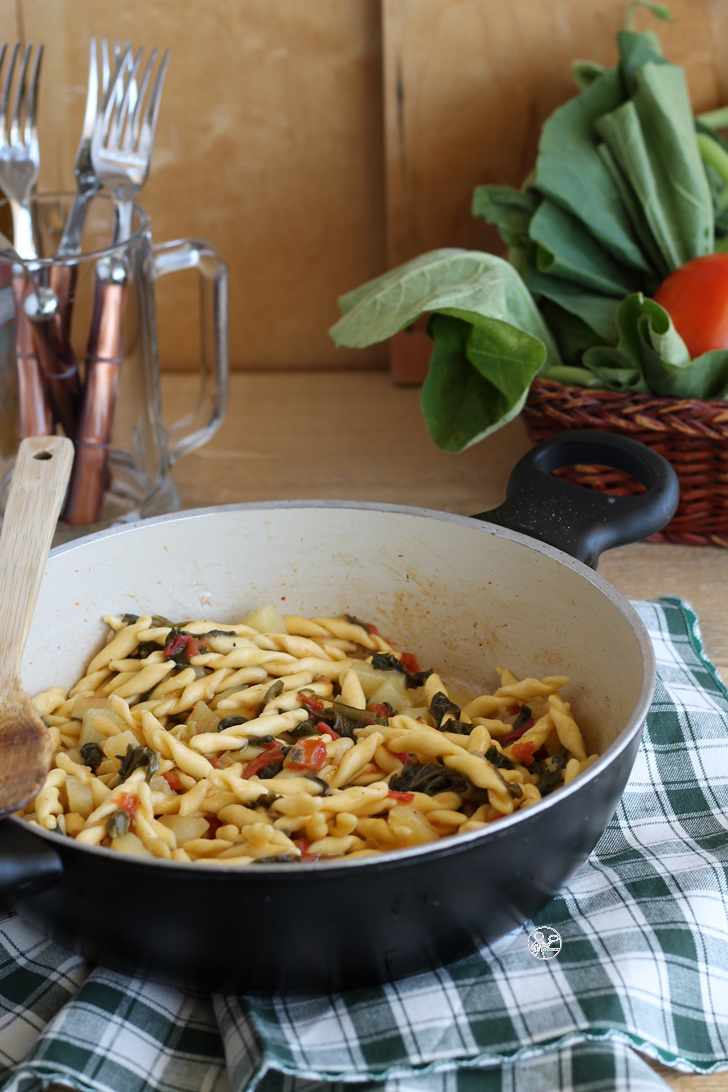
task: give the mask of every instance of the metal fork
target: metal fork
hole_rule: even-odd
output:
[[[94,127],[105,102],[112,74],[109,45],[103,37],[98,50],[95,38],[91,38],[89,46],[89,63],[86,104],[82,129],[74,166],[76,192],[56,253],[57,260],[50,269],[48,289],[37,290],[34,297],[26,300],[25,311],[32,321],[35,344],[43,370],[49,383],[51,396],[57,413],[68,435],[74,436],[81,405],[82,392],[77,360],[71,342],[71,326],[78,266],[73,260],[81,251],[83,230],[89,203],[102,187],[91,161],[91,141]],[[113,42],[113,70],[118,66],[122,53],[120,43]]]
[[[91,143],[94,127],[106,100],[112,73],[109,46],[105,38],[101,38],[99,51],[95,38],[91,38],[89,49],[89,68],[86,103],[82,130],[74,166],[77,189],[73,204],[67,218],[56,256],[60,258],[77,255],[81,248],[81,241],[86,212],[90,201],[100,191],[101,183],[94,169],[91,157]],[[120,42],[113,42],[114,72],[118,67],[122,54]]]
[[[33,47],[29,44],[25,47],[15,89],[12,111],[8,124],[8,108],[13,77],[20,46],[16,43],[12,49],[11,58],[0,98],[0,187],[5,193],[10,204],[13,221],[15,249],[22,258],[31,259],[37,257],[29,201],[38,173],[40,160],[36,120],[40,71],[44,45],[39,44],[28,85],[28,69]],[[0,53],[0,73],[3,66],[8,46],[3,43]]]
[[[142,73],[143,47],[133,57],[131,48],[127,47],[117,65],[115,74],[107,92],[103,111],[94,127],[91,143],[91,161],[99,182],[111,195],[115,203],[116,213],[113,242],[117,244],[130,238],[134,200],[147,178],[164,80],[169,59],[169,50],[164,52],[152,81],[158,50],[153,48]]]
[[[88,345],[84,399],[76,437],[76,455],[64,517],[71,525],[88,525],[98,521],[101,512],[107,475],[115,403],[124,349],[124,314],[128,270],[123,257],[99,259],[96,266],[96,288],[91,333]],[[115,205],[115,218],[112,245],[124,244],[131,236],[134,200],[147,178],[169,51],[165,51],[152,80],[158,50],[153,50],[140,77],[143,48],[133,58],[131,48],[127,47],[119,61],[106,95],[103,111],[95,124],[91,142],[91,160],[99,182],[111,195]]]
[[[30,263],[37,257],[32,218],[29,201],[38,173],[40,157],[36,122],[39,84],[43,47],[39,44],[28,83],[28,71],[33,47],[29,43],[24,49],[10,109],[11,91],[20,47],[17,43],[13,46],[0,97],[0,186],[9,201],[13,222],[14,250],[26,265],[14,262],[12,283],[16,314],[15,335],[15,349],[18,375],[18,437],[51,434],[53,427],[52,412],[45,384],[35,349],[32,327],[24,312],[24,301],[33,287]],[[0,74],[3,69],[8,49],[6,42],[0,48]]]

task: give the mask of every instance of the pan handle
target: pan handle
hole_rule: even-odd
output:
[[[8,908],[21,898],[45,889],[59,880],[64,870],[60,855],[29,829],[24,829],[18,822],[8,819],[0,822],[0,907]]]
[[[595,569],[600,555],[606,549],[642,540],[663,528],[675,512],[679,499],[679,486],[677,476],[671,464],[654,450],[628,437],[596,430],[576,430],[560,433],[538,445],[517,463],[510,476],[504,504],[473,517],[523,533],[562,550]],[[618,496],[589,489],[552,476],[552,471],[577,464],[608,466],[628,473],[646,487],[644,495]]]

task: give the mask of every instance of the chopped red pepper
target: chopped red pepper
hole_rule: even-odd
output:
[[[514,759],[519,762],[528,767],[534,762],[534,752],[535,744],[530,741],[522,743],[515,743],[511,749],[511,753]]]
[[[241,775],[244,778],[249,778],[256,774],[265,767],[273,763],[283,763],[284,756],[281,743],[276,740],[270,744],[243,769]]]
[[[324,711],[325,707],[324,702],[312,694],[304,693],[298,693],[298,701],[311,713],[320,714]]]
[[[368,623],[364,623],[364,627],[367,632],[371,635],[379,635],[379,631],[375,624]]]
[[[388,796],[404,803],[410,803],[414,798],[414,793],[412,792],[393,790],[389,789]]]
[[[391,707],[384,703],[371,703],[367,705],[367,710],[372,713],[377,717],[381,717],[388,718],[391,714]]]
[[[534,724],[534,720],[532,717],[527,720],[517,729],[504,736],[500,742],[504,747],[520,739],[523,734]]]
[[[118,808],[123,810],[128,814],[130,822],[134,820],[135,815],[139,805],[139,798],[125,792],[120,794],[116,801]]]
[[[399,660],[407,670],[409,672],[416,675],[420,670],[417,660],[413,653],[405,652],[400,655]]]
[[[203,837],[214,838],[217,831],[224,823],[216,815],[209,815],[205,817],[209,825],[210,826]]]
[[[307,839],[302,837],[303,838],[293,839],[293,843],[301,852],[300,860],[309,862],[318,860],[318,855],[309,853],[309,849],[310,843]]]
[[[183,785],[176,770],[172,770],[165,772],[162,776],[174,792],[179,792],[183,791]]]
[[[334,740],[341,738],[340,734],[336,732],[324,721],[318,721],[315,726],[316,730],[322,734],[327,734]]]
[[[167,640],[164,649],[164,657],[168,659],[177,657],[182,653],[182,659],[189,661],[190,657],[198,655],[202,652],[208,651],[208,647],[204,639],[195,637],[186,633],[180,633]]]
[[[284,764],[288,769],[316,771],[322,767],[326,760],[327,754],[326,746],[320,738],[310,737],[300,741],[289,751],[284,760]]]
[[[211,765],[216,769],[222,769],[222,763],[221,759],[219,755],[208,755],[207,758]]]

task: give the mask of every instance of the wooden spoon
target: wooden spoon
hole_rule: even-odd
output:
[[[29,437],[20,443],[0,535],[0,816],[18,810],[38,791],[48,771],[52,750],[51,738],[31,699],[20,686],[20,668],[49,552],[73,462],[73,443],[65,437]]]

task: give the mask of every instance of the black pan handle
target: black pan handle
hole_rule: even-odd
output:
[[[0,822],[0,906],[11,907],[18,899],[49,887],[60,879],[63,869],[60,855],[49,845],[35,834],[31,828],[26,829],[19,823],[8,819]]]
[[[647,446],[628,437],[596,430],[577,430],[560,433],[538,445],[517,463],[510,476],[505,502],[495,509],[478,514],[474,517],[523,533],[562,550],[595,569],[600,555],[606,549],[642,540],[663,528],[675,512],[679,499],[679,485],[675,470],[667,460]],[[579,486],[553,476],[552,471],[577,464],[589,464],[611,467],[626,472],[647,487],[644,495],[616,496]]]

